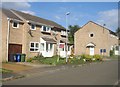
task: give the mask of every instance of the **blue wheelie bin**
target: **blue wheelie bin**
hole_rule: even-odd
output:
[[[16,62],[21,62],[21,54],[17,53],[16,56]]]

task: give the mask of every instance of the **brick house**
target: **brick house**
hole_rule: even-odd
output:
[[[115,53],[116,55],[120,54],[117,52],[120,52],[119,49],[120,47],[118,45],[118,40],[119,40],[116,34],[112,31],[94,22],[90,21],[89,22],[79,29],[75,34],[74,40],[76,41],[74,42],[75,48],[75,55],[87,54],[92,55],[97,54],[102,55],[109,56],[110,49],[111,51],[114,47],[115,49]]]
[[[63,57],[65,57],[65,41],[67,36],[65,32],[66,30],[65,28],[55,22],[32,15],[18,11],[14,10],[3,9],[3,7],[0,11],[0,12],[2,16],[2,49],[0,53],[2,61],[9,61],[10,55],[16,53],[22,53],[26,54],[26,58],[30,58],[39,55],[37,54],[42,54],[42,56],[47,57],[51,57],[58,54]],[[70,45],[68,45],[68,55],[70,55]],[[59,44],[63,44],[63,47],[58,49],[59,45]],[[69,44],[68,40],[67,43]]]

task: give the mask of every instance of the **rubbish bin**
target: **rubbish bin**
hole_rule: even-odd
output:
[[[16,62],[20,62],[21,60],[21,54],[17,53],[16,56]]]
[[[16,54],[9,54],[9,56],[8,61],[13,62],[17,61],[16,60]]]
[[[25,62],[25,60],[26,54],[21,54],[21,62]]]

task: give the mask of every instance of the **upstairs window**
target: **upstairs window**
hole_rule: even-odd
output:
[[[66,31],[61,31],[61,35],[66,35]]]
[[[19,28],[19,23],[14,21],[13,22],[12,27],[15,28]]]
[[[42,26],[42,30],[40,31],[49,32],[51,31],[51,28],[46,26]]]
[[[31,23],[30,29],[32,30],[36,30],[36,25],[32,24]]]
[[[93,38],[95,36],[93,35],[95,34],[91,33],[90,32],[89,37]]]

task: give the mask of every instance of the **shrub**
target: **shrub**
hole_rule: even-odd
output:
[[[112,56],[114,56],[114,50],[110,50],[110,51],[109,55]]]
[[[97,54],[92,57],[96,59],[94,60],[102,60],[102,57],[99,55]]]
[[[90,61],[91,63],[93,56],[87,54],[85,55],[84,53],[82,56],[81,54],[81,59],[85,60],[84,59],[87,61]]]
[[[75,56],[73,58],[81,59],[81,56],[79,55]]]
[[[70,59],[70,63],[73,64],[80,64],[84,62],[83,60],[76,58],[72,58],[74,59]]]
[[[33,58],[29,58],[28,60],[27,58],[27,62],[32,62]]]

